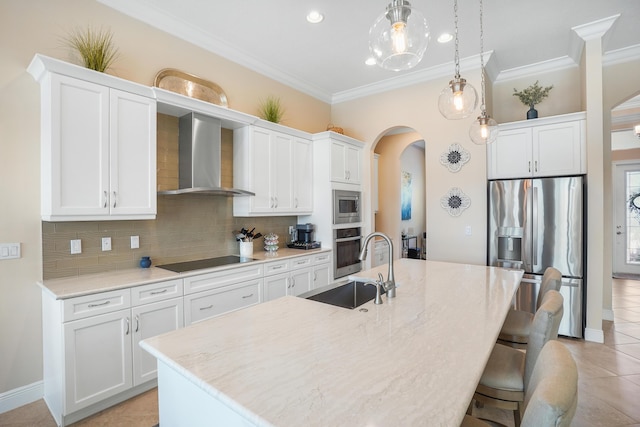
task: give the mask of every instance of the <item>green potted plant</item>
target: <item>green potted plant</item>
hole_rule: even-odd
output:
[[[113,44],[113,35],[111,30],[88,28],[76,28],[70,32],[64,40],[66,45],[76,50],[80,57],[85,67],[94,70],[101,72],[105,72],[112,64],[117,57],[118,53],[117,49]]]
[[[548,95],[550,91],[553,87],[553,85],[545,87],[540,87],[537,80],[534,84],[521,91],[517,91],[514,87],[514,92],[513,96],[517,96],[522,103],[530,107],[529,111],[527,113],[527,119],[533,119],[538,117],[538,114],[534,107],[545,99]]]
[[[276,123],[280,123],[282,119],[284,112],[280,99],[276,97],[272,96],[268,96],[267,98],[261,101],[258,109],[259,115],[262,119],[272,122]]]

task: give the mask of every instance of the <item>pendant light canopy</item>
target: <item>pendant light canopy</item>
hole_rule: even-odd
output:
[[[482,99],[480,109],[481,107],[481,114],[471,126],[469,130],[469,136],[475,144],[482,145],[494,142],[496,140],[498,133],[498,127],[497,122],[488,115],[486,111],[485,98],[485,72],[483,50],[483,1],[480,0],[480,51],[481,71],[481,89]]]
[[[468,117],[474,112],[477,107],[478,99],[476,90],[471,84],[467,83],[465,79],[460,77],[458,33],[458,25],[457,0],[454,0],[455,50],[455,76],[442,91],[439,97],[438,106],[441,114],[448,119],[460,119]]]
[[[369,45],[371,53],[377,64],[383,68],[395,71],[399,71],[409,69],[415,66],[420,62],[427,47],[429,39],[429,29],[426,20],[421,12],[411,7],[410,3],[405,0],[393,0],[370,28],[369,37]]]

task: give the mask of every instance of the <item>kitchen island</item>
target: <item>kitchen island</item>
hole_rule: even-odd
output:
[[[459,426],[522,277],[522,271],[489,267],[407,259],[395,261],[397,297],[377,306],[371,301],[353,310],[291,296],[285,297],[195,324],[183,329],[141,341],[140,345],[157,358],[160,426],[302,426],[393,426],[406,425]],[[376,278],[378,272],[387,273],[384,265],[361,273],[360,277]]]

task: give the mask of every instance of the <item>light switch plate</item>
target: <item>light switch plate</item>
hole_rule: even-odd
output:
[[[21,243],[0,243],[0,260],[21,258]]]
[[[111,238],[109,237],[103,237],[102,240],[102,251],[111,251]]]
[[[130,236],[130,245],[131,249],[135,249],[139,248],[139,236]]]
[[[472,234],[472,229],[470,225],[466,225],[468,226],[465,226],[465,235],[467,236],[471,236]]]
[[[73,239],[75,240],[70,240],[70,253],[73,254],[80,254],[82,253],[81,240],[79,239]]]

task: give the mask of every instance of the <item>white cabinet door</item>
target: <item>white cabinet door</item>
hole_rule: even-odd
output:
[[[65,414],[71,413],[124,391],[132,387],[131,338],[132,328],[129,309],[127,309],[101,315],[64,323],[65,391]]]
[[[360,184],[360,168],[361,148],[340,142],[332,141],[331,150],[331,181],[355,184]]]
[[[295,138],[293,142],[292,168],[293,200],[293,209],[299,214],[308,213],[312,213],[313,209],[313,148],[311,141]]]
[[[348,179],[348,182],[354,184],[360,184],[361,180],[361,149],[350,145],[348,145],[345,151],[346,159],[345,161]]]
[[[312,289],[316,289],[328,285],[331,275],[331,264],[329,263],[321,264],[313,267],[313,276]]]
[[[531,128],[522,128],[499,132],[497,139],[494,143],[488,144],[487,148],[488,160],[488,179],[498,179],[519,178],[531,176],[533,172],[532,145],[532,132]]]
[[[293,212],[292,181],[292,161],[293,137],[277,132],[273,132],[271,136],[271,151],[272,153],[270,165],[271,187],[271,194],[273,198],[273,207],[275,211],[288,212]]]
[[[583,164],[587,163],[583,159],[583,153],[586,153],[586,148],[582,143],[583,139],[581,135],[582,121],[572,121],[571,122],[552,124],[533,128],[533,146],[534,168],[534,176],[557,176],[581,174],[586,172],[583,168]]]
[[[271,154],[270,141],[271,133],[264,129],[252,127],[249,144],[251,145],[249,149],[250,157],[244,165],[245,170],[244,173],[249,173],[251,185],[249,188],[256,194],[247,199],[251,204],[251,212],[259,213],[262,212],[270,212],[273,207],[273,202],[271,192]],[[241,173],[241,171],[234,167],[234,173]]]
[[[308,291],[312,289],[313,279],[313,268],[303,268],[305,269],[294,270],[291,272],[290,279],[290,285],[288,289],[288,294],[296,296]]]
[[[331,146],[331,180],[338,182],[347,182],[347,175],[346,156],[345,152],[346,148],[345,145],[334,141],[332,141]]]
[[[182,328],[184,324],[183,309],[183,300],[181,297],[133,307],[131,311],[132,315],[133,343],[132,353],[133,357],[133,385],[136,386],[156,378],[157,374],[157,360],[138,345],[140,341],[151,337]]]
[[[50,74],[48,82],[42,85],[42,145],[41,150],[42,214],[46,219],[53,216],[104,215],[109,213],[108,200],[109,178],[109,89],[100,85],[55,74]]]
[[[264,277],[264,301],[268,301],[282,297],[288,294],[288,290],[290,286],[290,273],[283,273],[275,275],[271,276]]]
[[[149,98],[117,90],[111,88],[110,93],[110,206],[112,215],[131,215],[139,214],[156,215],[156,150],[156,102]]]

